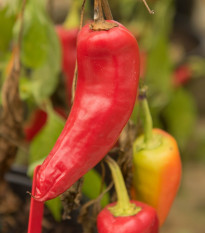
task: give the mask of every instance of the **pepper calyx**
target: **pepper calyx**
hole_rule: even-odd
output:
[[[91,23],[90,25],[90,29],[94,31],[107,31],[115,27],[116,27],[120,26],[118,24],[114,22],[110,22],[103,20],[99,20],[99,21]]]
[[[112,213],[113,216],[118,217],[133,216],[140,212],[141,211],[141,207],[136,206],[134,203],[129,203],[131,204],[125,207],[124,208],[119,205],[118,206],[118,202],[116,205],[109,207],[108,206],[108,210]]]
[[[156,134],[153,133],[152,138],[152,140],[150,140],[147,142],[144,141],[144,135],[141,136],[141,139],[136,142],[136,144],[134,144],[135,150],[137,152],[144,150],[151,150],[155,149],[159,147],[163,144],[163,139],[162,135]]]

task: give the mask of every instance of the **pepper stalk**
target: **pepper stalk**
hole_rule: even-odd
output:
[[[94,0],[94,24],[93,22],[90,26],[92,30],[97,31],[105,30],[109,30],[114,27],[118,27],[118,24],[114,23],[116,22],[111,22],[105,21],[104,17],[102,4],[102,0]],[[106,1],[103,2],[104,9],[105,9],[107,9],[108,5],[106,7]],[[107,14],[107,10],[106,10],[106,14]],[[110,12],[111,14],[111,11]]]
[[[142,110],[143,108],[144,120],[144,144],[145,148],[150,149],[152,149],[158,147],[161,143],[161,138],[153,136],[153,122],[149,106],[147,99],[146,93],[147,89],[146,87],[142,87],[140,90],[139,98],[141,102]]]
[[[109,206],[109,210],[115,217],[122,216],[130,216],[135,215],[142,210],[141,209],[141,208],[136,206],[134,203],[131,203],[129,198],[128,194],[121,171],[118,165],[113,159],[108,156],[107,156],[105,160],[107,163],[111,171],[117,195],[117,202],[114,206],[110,207]]]

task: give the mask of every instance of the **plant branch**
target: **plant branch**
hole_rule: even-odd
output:
[[[150,14],[154,14],[155,13],[153,9],[152,11],[149,6],[146,1],[147,0],[142,0],[145,6]]]
[[[105,16],[106,19],[109,20],[113,20],[112,12],[111,11],[108,0],[102,0],[102,5]]]
[[[101,0],[94,0],[94,21],[95,23],[99,22],[104,21],[103,11],[102,10],[102,4]]]
[[[3,84],[2,91],[2,111],[0,125],[0,135],[5,135],[8,137],[0,137],[0,179],[2,182],[5,173],[10,167],[14,159],[18,149],[18,146],[12,143],[12,141],[21,141],[23,138],[23,105],[19,95],[19,80],[21,67],[20,60],[20,55],[21,43],[23,35],[23,20],[26,3],[26,0],[23,0],[20,15],[19,13],[20,27],[17,42],[13,47],[12,55],[7,67],[7,76]],[[12,139],[10,142],[7,138]]]
[[[75,96],[75,92],[77,83],[78,69],[77,64],[77,60],[76,58],[75,68],[73,81],[72,86],[72,98],[71,100],[72,104]],[[86,0],[83,0],[82,6],[81,9],[80,23],[79,30],[81,30],[83,26],[84,14]]]
[[[118,26],[118,24],[114,22],[109,22],[104,19],[102,5],[102,1],[104,1],[104,6],[103,4],[105,11],[106,17],[111,18],[112,18],[111,12],[109,8],[109,4],[108,4],[107,0],[95,0],[94,3],[94,23],[91,24],[90,27],[92,30],[97,31],[107,31],[113,28]]]

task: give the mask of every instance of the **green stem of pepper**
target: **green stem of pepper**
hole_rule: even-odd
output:
[[[136,206],[135,204],[130,202],[130,201],[126,187],[124,181],[121,171],[117,163],[112,159],[108,156],[107,156],[105,160],[107,163],[111,171],[117,195],[118,202],[114,205],[115,206],[109,207],[109,211],[116,217],[121,216],[131,216],[137,214],[141,209],[141,208]]]
[[[148,102],[146,97],[144,97],[142,101],[142,106],[144,114],[145,119],[144,120],[144,141],[147,146],[152,139],[153,137],[152,131],[153,127],[153,123],[149,107]]]
[[[142,87],[140,91],[140,95],[141,103],[144,115],[144,145],[142,145],[143,149],[153,149],[161,145],[162,142],[161,137],[153,135],[153,123],[151,114],[149,106],[146,95],[146,87]]]

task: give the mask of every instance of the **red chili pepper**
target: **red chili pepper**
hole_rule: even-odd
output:
[[[83,27],[78,36],[77,52],[78,72],[78,79],[74,102],[65,126],[54,147],[42,165],[38,173],[36,188],[36,199],[40,201],[45,201],[54,198],[63,192],[93,167],[103,158],[116,142],[123,128],[129,119],[133,109],[136,97],[139,75],[139,51],[136,39],[125,27],[116,22],[117,27],[107,30],[95,31],[91,30],[89,24]],[[106,21],[110,24],[116,23],[113,21]]]
[[[106,206],[99,214],[97,218],[97,223],[98,233],[118,233],[116,232],[123,233],[158,233],[158,220],[156,211],[151,207],[143,203],[136,201],[130,201],[128,195],[124,182],[122,174],[119,167],[115,161],[108,157],[106,160],[111,170],[116,189],[118,199],[117,203],[113,203]]]
[[[181,66],[175,70],[173,78],[173,83],[175,87],[177,87],[181,86],[185,84],[191,79],[192,73],[190,67],[186,65],[183,65]]]
[[[47,113],[44,111],[40,109],[35,109],[31,114],[31,116],[29,120],[24,126],[24,130],[25,138],[27,142],[31,142],[32,140],[36,135],[43,127],[46,123],[47,119]],[[65,119],[67,118],[65,111],[61,108],[59,107],[55,107],[54,110],[61,116]]]
[[[67,96],[67,101],[70,106],[71,103],[71,95],[72,85],[75,67],[76,60],[77,54],[77,38],[78,30],[77,28],[68,30],[61,26],[57,26],[56,29],[56,31],[60,40],[61,44],[62,52],[62,68],[65,75],[66,92]]]
[[[47,113],[44,111],[40,109],[36,109],[31,115],[31,116],[28,123],[27,121],[26,124],[24,126],[24,132],[26,141],[28,142],[32,141],[32,140],[35,136],[42,128],[45,124],[47,119]]]

